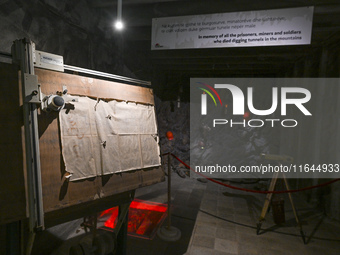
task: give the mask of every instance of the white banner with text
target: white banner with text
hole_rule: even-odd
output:
[[[179,49],[200,48],[235,47],[268,46],[293,45],[305,45],[311,43],[312,24],[314,7],[301,7],[295,8],[267,10],[240,12],[212,14],[159,18],[152,19],[152,31],[151,50]]]

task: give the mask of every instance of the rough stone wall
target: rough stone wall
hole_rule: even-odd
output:
[[[193,105],[191,129],[191,161],[197,167],[220,165],[229,165],[233,167],[260,165],[264,161],[260,158],[262,153],[269,154],[277,154],[279,149],[279,135],[280,129],[277,124],[272,127],[264,119],[277,119],[278,117],[276,112],[268,116],[254,116],[245,106],[245,115],[233,116],[233,100],[230,92],[219,90],[219,94],[223,102],[223,106],[217,107],[208,107],[208,115],[201,115],[200,110],[200,102],[195,102],[195,98],[200,98],[200,90],[197,89],[192,92],[192,101]],[[258,109],[269,109],[272,104],[272,85],[271,80],[264,80],[261,82],[253,80],[255,104]],[[249,81],[238,79],[228,79],[228,83],[233,84],[237,84],[246,96]],[[229,122],[221,125],[212,126],[214,119],[225,119]],[[265,124],[261,127],[256,127],[260,121],[256,121],[250,125],[246,124],[252,119],[261,119]],[[244,173],[239,176],[241,178],[259,178],[255,175],[250,173],[246,174]],[[204,82],[211,84],[224,83],[219,79],[212,79]],[[214,172],[214,177],[231,178],[227,173],[218,174]]]
[[[177,156],[186,163],[190,163],[190,112],[189,103],[181,103],[179,109],[177,106],[177,102],[169,101],[162,101],[156,97],[155,102],[156,112],[158,124],[160,139],[161,152],[163,153],[171,152]],[[171,131],[175,138],[171,141],[168,140],[166,136],[167,131]],[[178,160],[173,160],[173,165],[178,166],[179,164]],[[165,162],[168,159],[164,158]]]
[[[90,1],[82,0],[77,1],[57,0],[4,0],[0,2],[0,28],[1,34],[0,47],[0,51],[10,53],[12,42],[17,39],[21,39],[27,37],[36,43],[36,49],[63,56],[65,64],[77,66],[107,72],[123,75],[132,75],[124,66],[122,62],[122,57],[119,48],[119,40],[110,25],[105,23],[101,16],[100,10],[91,8]]]
[[[219,147],[215,145],[221,141],[215,141],[210,128],[203,121],[201,127],[197,127],[202,130],[200,137],[193,137],[190,133],[190,103],[181,103],[179,108],[176,101],[162,101],[156,97],[156,111],[160,137],[160,144],[162,153],[166,153],[170,151],[186,163],[190,163],[190,153],[194,153],[199,156],[204,164],[208,165],[207,159],[217,157],[228,158],[231,164],[236,165],[256,165],[260,160],[260,153],[277,153],[278,149],[279,136],[276,135],[276,130],[269,128],[264,129],[244,127],[231,129],[220,132],[224,134],[223,141],[228,141],[223,146],[223,150],[215,151],[213,149]],[[173,132],[174,138],[172,141],[168,141],[166,134],[167,130]],[[179,165],[178,161],[174,160],[174,166]],[[190,148],[190,142],[192,145]]]
[[[315,165],[316,167],[321,164],[339,164],[340,160],[340,138],[339,134],[340,124],[340,105],[339,100],[340,92],[339,87],[333,86],[328,86],[320,82],[319,86],[310,87],[310,92],[315,99],[314,104],[309,107],[313,115],[313,120],[303,122],[295,128],[291,129],[285,129],[281,135],[280,152],[283,154],[288,154],[294,157],[295,161],[294,164],[299,165],[309,164],[309,166]],[[330,217],[340,221],[340,202],[339,198],[340,182],[336,182],[328,186],[307,191],[301,193],[311,205],[316,206],[323,210]],[[292,185],[295,188],[302,188],[308,186],[317,185],[329,181],[328,179],[319,178],[320,173],[315,170],[313,179],[303,179],[293,180]]]
[[[339,87],[330,88],[322,85],[312,89],[311,93],[317,103],[311,107],[315,121],[314,123],[308,123],[300,128],[290,130],[290,132],[282,133],[280,152],[285,153],[289,152],[298,162],[311,164],[315,162],[334,163],[340,163],[340,104],[339,99],[340,95],[340,91]],[[297,62],[293,70],[289,73],[287,73],[287,77],[330,77],[339,78],[340,72],[340,50],[337,38],[334,38],[326,44],[312,55]],[[325,214],[331,218],[340,221],[340,182],[336,182],[331,185],[321,188],[311,190],[302,193],[310,204],[324,210]],[[301,179],[292,184],[292,188],[302,188],[308,186],[322,184],[330,179],[315,179]],[[288,136],[292,142],[288,143]]]

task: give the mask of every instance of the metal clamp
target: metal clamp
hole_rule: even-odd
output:
[[[24,82],[25,98],[25,102],[28,103],[37,103],[37,104],[41,103],[41,93],[40,84],[38,84],[38,77],[35,75],[25,73],[24,76]]]

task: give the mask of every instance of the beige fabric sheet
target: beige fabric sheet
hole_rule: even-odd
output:
[[[112,101],[106,102],[102,100],[96,100],[85,97],[75,97],[78,101],[72,103],[60,111],[60,123],[62,147],[62,152],[67,172],[71,173],[70,181],[73,181],[107,174],[158,166],[160,165],[160,153],[154,107],[140,104]]]

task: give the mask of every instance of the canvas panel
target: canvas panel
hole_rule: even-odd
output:
[[[73,175],[70,178],[71,181],[83,179],[91,177],[120,172],[141,169],[160,165],[160,153],[154,107],[153,106],[122,102],[97,100],[84,97],[75,97],[76,100],[60,111],[60,122],[62,146],[63,157],[65,162],[66,171]]]

